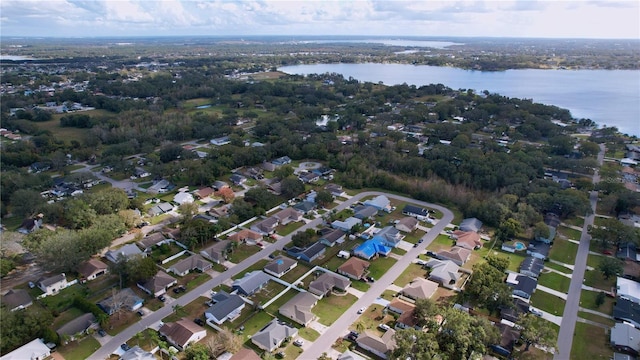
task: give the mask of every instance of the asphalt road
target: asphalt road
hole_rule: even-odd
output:
[[[139,321],[113,337],[87,359],[99,360],[106,359],[124,343],[141,331],[160,321],[173,312],[172,306],[177,305],[185,306],[201,296],[208,296],[211,289],[223,283],[273,252],[282,249],[284,245],[291,241],[291,236],[297,232],[316,227],[323,221],[319,218],[307,223],[291,234],[284,236],[262,250],[189,292],[162,308],[144,317]],[[356,313],[355,309],[372,303],[382,292],[409,264],[437,235],[453,218],[451,211],[443,207],[418,201],[405,197],[379,192],[365,192],[358,194],[338,205],[335,209],[340,211],[367,196],[385,195],[390,198],[401,200],[436,209],[445,214],[432,231],[425,235],[427,239],[418,247],[411,250],[399,261],[378,281],[372,287],[364,296],[335,323],[327,333],[332,335],[322,336],[315,341],[325,345],[330,340],[335,340],[335,331],[347,329],[348,325],[347,321]],[[317,357],[324,351],[330,347],[333,341],[326,346],[313,344],[308,351],[313,354],[318,353]]]
[[[590,194],[590,200],[593,214],[586,215],[583,227],[572,277],[558,336],[558,351],[554,357],[554,360],[569,360],[575,331],[575,326],[578,316],[578,311],[582,287],[591,237],[588,233],[588,228],[594,223],[594,215],[596,211],[596,206],[598,198],[598,192],[593,190]],[[598,155],[598,161],[601,166],[604,158],[605,150],[604,145],[600,145],[601,152]],[[592,179],[594,184],[600,181],[599,174],[597,169]]]

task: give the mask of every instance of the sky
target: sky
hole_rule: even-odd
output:
[[[587,38],[611,38],[640,39],[640,0],[607,1],[541,1],[527,0],[505,1],[357,0],[234,0],[1,0],[0,5],[0,35],[18,37],[170,36],[193,35],[216,36],[285,35],[433,36],[496,37]]]

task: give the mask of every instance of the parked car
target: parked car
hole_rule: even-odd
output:
[[[122,345],[120,346],[122,350],[127,351],[130,349],[130,346],[125,343],[122,343],[124,344],[120,344]]]
[[[297,339],[292,343],[296,346],[300,346],[299,347],[303,346],[304,342],[302,339]]]
[[[186,291],[186,288],[182,285],[175,287],[172,291],[176,294],[182,293]]]
[[[159,301],[164,302],[166,301],[166,297],[163,295],[159,295],[158,298]]]
[[[384,323],[380,324],[379,324],[378,328],[384,331],[386,331],[390,330],[390,327],[386,324],[382,324]]]
[[[543,316],[543,313],[539,310],[536,309],[532,307],[529,307],[529,312],[534,315],[541,317]]]
[[[33,289],[34,287],[35,289],[35,284],[33,282],[29,281],[28,284],[29,288]]]
[[[276,356],[276,357],[281,359],[284,358],[285,358],[286,354],[283,352],[281,351],[277,353]]]
[[[197,325],[204,326],[205,323],[204,322],[201,318],[198,318],[194,319],[194,321]]]
[[[107,334],[103,329],[99,329],[98,332],[98,333],[101,337],[105,337]]]
[[[359,309],[357,313],[360,314],[364,313],[366,309],[367,308],[363,307]]]
[[[432,251],[427,251],[426,254],[427,255],[431,257],[435,257],[433,258],[437,257],[435,253]]]

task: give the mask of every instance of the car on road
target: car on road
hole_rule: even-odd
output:
[[[299,347],[303,346],[304,342],[302,339],[296,339],[293,343],[294,345]]]
[[[357,313],[360,314],[364,313],[366,309],[367,308],[363,307],[359,309]]]
[[[101,337],[105,337],[107,334],[103,329],[99,329],[98,332],[98,333]]]
[[[166,301],[166,297],[163,295],[159,295],[158,298],[159,301],[164,302]]]
[[[543,313],[539,310],[536,309],[532,307],[529,307],[529,312],[534,315],[541,317],[543,316]]]
[[[378,328],[384,331],[386,331],[390,330],[390,327],[386,324],[383,323],[379,324]]]
[[[415,248],[417,248],[419,244],[420,243],[416,243],[412,246]]]
[[[418,240],[418,243],[422,243],[424,240],[425,239],[421,238]]]

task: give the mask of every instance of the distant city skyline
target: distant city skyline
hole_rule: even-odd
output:
[[[611,1],[440,1],[348,0],[304,1],[254,0],[250,1],[142,0],[1,0],[0,5],[0,32],[2,36],[21,37],[188,36],[315,35],[411,36],[577,38],[622,39],[640,39],[640,2],[635,0]]]

